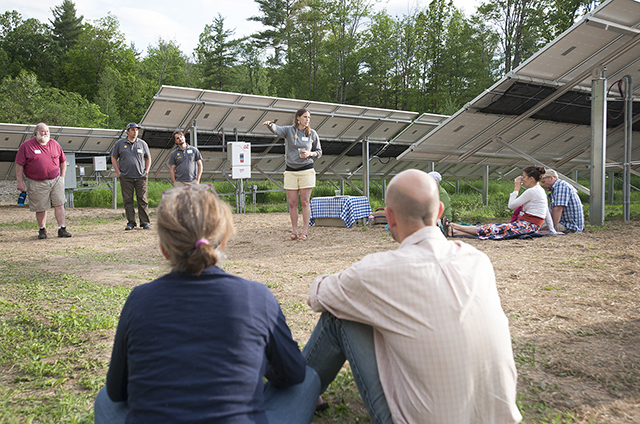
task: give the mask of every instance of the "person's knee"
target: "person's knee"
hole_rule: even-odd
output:
[[[320,378],[317,372],[310,365],[306,365],[305,385],[311,390],[320,394],[321,382]]]
[[[298,205],[298,201],[297,197],[291,197],[289,198],[288,199],[288,203],[290,207],[295,207],[296,209]]]
[[[94,401],[94,416],[100,416],[107,406],[107,405],[111,401],[109,400],[105,385],[98,393]]]

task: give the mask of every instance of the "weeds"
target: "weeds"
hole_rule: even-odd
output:
[[[111,331],[116,327],[120,309],[130,290],[122,287],[110,287],[94,284],[66,274],[57,274],[34,270],[28,272],[29,267],[0,262],[0,317],[0,344],[1,348],[0,365],[8,379],[0,390],[0,423],[29,422],[73,423],[92,422],[92,403],[97,392],[104,383],[104,374],[108,364],[96,353],[97,345],[103,350],[99,340],[111,340]]]
[[[510,217],[513,211],[507,207],[509,196],[513,189],[513,182],[504,180],[490,181],[488,189],[489,196],[488,205],[483,205],[481,193],[471,187],[481,189],[482,181],[470,181],[469,185],[460,184],[457,193],[453,185],[446,183],[446,175],[444,185],[450,196],[454,221],[463,220],[473,222]],[[255,208],[251,190],[245,188],[246,197],[245,202],[247,211],[262,213],[287,211],[286,195],[279,187],[269,181],[260,180],[258,181],[245,181],[246,186],[257,186]],[[108,190],[76,191],[74,203],[78,207],[112,207],[112,193]],[[151,208],[156,207],[160,200],[162,191],[172,187],[168,181],[148,181],[148,201]],[[236,189],[229,181],[211,181],[222,199],[229,203],[232,207],[236,206],[235,195]],[[336,190],[339,186],[339,181],[319,180],[312,192],[312,197],[334,196]],[[372,210],[385,206],[382,190],[377,184],[371,184],[369,192],[369,200]],[[605,220],[621,219],[623,215],[622,204],[605,205]],[[631,197],[630,214],[632,219],[640,219],[640,193],[634,191]],[[586,222],[589,217],[589,197],[579,193],[584,206]],[[344,190],[344,195],[361,196],[361,192],[346,184]],[[615,188],[614,200],[620,203],[622,196],[622,188],[619,183]],[[117,188],[117,203],[119,208],[123,207],[120,189]],[[352,183],[361,190],[363,182],[355,179]],[[26,225],[30,228],[35,228],[35,223],[26,221],[20,225]],[[588,181],[578,181],[583,185],[588,187]],[[631,184],[640,185],[640,181],[633,180]],[[86,225],[82,222],[76,225]],[[15,224],[0,224],[5,226]]]

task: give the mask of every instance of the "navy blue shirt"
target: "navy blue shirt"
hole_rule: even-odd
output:
[[[110,367],[107,376],[107,392],[112,401],[127,401],[130,408],[126,423],[174,422],[206,423],[268,423],[263,406],[263,375],[276,387],[285,387],[302,382],[305,376],[305,361],[292,337],[278,302],[266,286],[231,275],[214,266],[203,271],[201,275],[171,273],[133,289],[123,308],[115,337]]]

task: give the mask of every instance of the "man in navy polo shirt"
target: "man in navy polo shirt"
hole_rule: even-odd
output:
[[[138,215],[141,227],[146,230],[151,228],[148,209],[147,193],[148,181],[148,174],[151,164],[150,152],[147,143],[138,137],[139,126],[135,123],[129,123],[126,128],[127,137],[117,140],[111,154],[111,162],[115,172],[120,181],[121,190],[126,216],[128,221],[125,230],[133,230],[136,226],[134,203],[134,190],[138,206]]]
[[[558,178],[557,172],[548,168],[540,181],[540,185],[545,189],[550,191],[550,211],[553,221],[555,229],[560,232],[571,233],[581,233],[584,228],[584,215],[582,203],[575,188],[566,182]]]

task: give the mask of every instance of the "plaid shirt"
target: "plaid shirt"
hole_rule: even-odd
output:
[[[397,250],[370,254],[343,272],[317,277],[310,288],[310,302],[314,312],[328,311],[338,318],[367,324],[373,327],[376,358],[380,380],[395,424],[448,424],[471,423],[514,424],[522,420],[516,404],[516,370],[512,352],[508,321],[501,307],[492,265],[487,256],[468,244],[446,240],[437,226],[421,228],[405,239]]]
[[[583,206],[575,188],[563,180],[557,179],[553,185],[549,197],[552,210],[556,206],[563,206],[563,211],[559,222],[567,228],[580,233],[584,228],[584,217]]]

